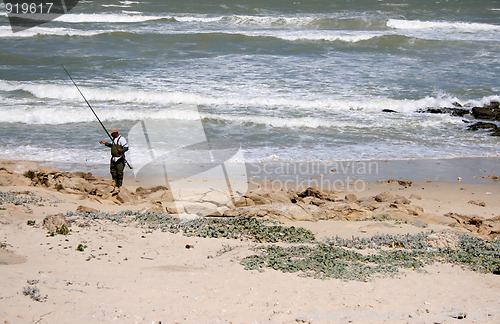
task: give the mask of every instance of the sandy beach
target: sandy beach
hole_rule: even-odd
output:
[[[117,197],[105,193],[110,187],[109,177],[96,178],[86,174],[69,173],[28,162],[1,161],[0,170],[1,194],[0,225],[0,319],[5,323],[110,322],[129,323],[500,323],[500,268],[474,272],[466,264],[438,258],[418,269],[400,267],[397,272],[389,274],[381,272],[365,280],[330,278],[322,273],[286,272],[266,267],[259,270],[246,270],[242,262],[250,256],[268,253],[272,248],[259,249],[260,246],[292,247],[301,245],[312,248],[322,244],[362,254],[378,254],[392,247],[358,249],[339,245],[340,239],[365,238],[387,234],[397,237],[426,233],[427,252],[448,248],[447,252],[459,250],[459,235],[466,234],[493,244],[500,238],[500,186],[493,170],[477,169],[470,177],[485,180],[480,183],[466,180],[449,182],[408,178],[389,181],[391,177],[372,182],[364,182],[363,190],[326,192],[313,188],[296,188],[292,190],[273,190],[272,183],[260,182],[239,203],[223,211],[217,219],[224,220],[244,216],[281,221],[286,228],[304,228],[314,235],[314,240],[303,243],[275,242],[259,242],[251,233],[237,238],[186,236],[186,226],[177,232],[157,222],[142,222],[133,217],[149,212],[157,215],[168,215],[168,193],[139,186],[130,177]],[[66,233],[57,219],[65,221]],[[189,224],[189,219],[185,219],[175,224]],[[47,183],[36,182],[46,175]],[[30,170],[34,172],[30,179],[25,172]],[[119,213],[129,211],[128,216]]]

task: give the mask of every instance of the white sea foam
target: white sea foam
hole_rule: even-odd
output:
[[[327,31],[317,31],[311,30],[309,31],[265,30],[259,31],[233,31],[233,33],[253,37],[273,37],[285,40],[295,41],[299,40],[310,41],[340,41],[353,43],[378,37],[384,35],[383,33],[349,32]],[[13,33],[10,27],[6,26],[0,26],[0,37],[31,37],[39,35],[70,36],[91,36],[114,32],[118,30],[81,30],[69,28],[57,27],[36,27],[25,30],[21,32]],[[210,31],[205,30],[201,31],[197,30],[185,30],[183,31],[175,31],[176,34],[203,34],[209,32],[229,32],[216,30]],[[97,17],[92,21],[96,22],[100,21],[105,21],[105,17]],[[172,31],[162,29],[155,32],[162,33],[171,33]],[[137,21],[143,21],[143,16],[138,17]],[[78,19],[68,19],[76,23]],[[94,18],[90,18],[85,21],[90,22]],[[125,17],[133,17],[130,14]],[[133,22],[132,18],[127,22]],[[121,21],[126,22],[128,18]],[[136,32],[128,30],[126,32]],[[115,22],[119,22],[118,18]]]
[[[157,120],[175,120],[179,121],[196,120],[201,116],[204,120],[221,121],[242,125],[262,125],[277,128],[302,129],[332,128],[342,132],[352,132],[357,130],[369,128],[371,132],[377,129],[385,131],[391,128],[410,131],[417,129],[439,129],[451,125],[462,125],[462,120],[445,115],[436,115],[431,118],[403,118],[385,118],[381,116],[374,118],[368,114],[358,114],[351,116],[348,120],[334,117],[298,117],[254,115],[237,115],[225,113],[214,113],[188,114],[183,110],[179,110],[174,107],[166,107],[162,109],[132,109],[95,107],[101,120],[109,122],[129,120],[133,121],[150,119]],[[23,106],[25,107],[6,108],[0,118],[0,122],[7,123],[22,123],[32,125],[59,125],[72,123],[95,122],[94,117],[86,107],[78,108],[72,108],[62,107],[58,108]]]
[[[389,19],[387,22],[387,26],[391,28],[407,30],[431,29],[448,30],[456,30],[464,32],[491,31],[500,31],[500,25],[496,25],[483,23],[457,22],[441,21],[429,21],[411,20]]]
[[[423,129],[432,129],[441,127],[447,124],[462,124],[460,120],[452,119],[448,116],[435,116],[431,119],[391,118],[393,119],[373,118],[367,114],[360,114],[354,115],[348,120],[337,119],[332,117],[300,117],[253,115],[235,115],[224,113],[189,113],[174,106],[161,109],[144,109],[102,108],[96,108],[101,120],[109,122],[129,120],[143,120],[147,119],[160,120],[176,120],[181,121],[196,120],[200,117],[206,120],[223,121],[242,125],[255,124],[278,128],[288,128],[292,129],[303,128],[313,129],[320,128],[333,128],[343,132],[347,130],[353,131],[366,128],[382,130],[393,127],[406,128],[410,130],[416,127]],[[0,117],[0,122],[7,123],[22,123],[32,125],[59,125],[71,123],[94,122],[94,117],[86,107],[78,108],[62,107],[58,108],[24,106],[12,108],[4,108],[4,112]]]
[[[299,40],[310,41],[340,41],[354,43],[382,36],[385,33],[375,32],[353,32],[343,31],[343,32],[328,30],[318,30],[294,31],[281,30],[277,31],[263,31],[241,32],[241,34],[248,36],[255,36],[274,37],[286,40],[295,41]]]
[[[15,123],[22,123],[36,125],[59,125],[71,123],[92,122],[96,119],[89,111],[83,107],[81,109],[64,107],[60,108],[34,108],[29,106],[20,108],[7,108],[3,110],[5,114],[0,117],[0,122]],[[191,116],[179,111],[164,109],[166,110],[137,110],[115,109],[98,109],[100,119],[104,121],[135,120],[140,120],[150,118],[158,120],[168,119],[181,120],[197,120],[197,116]]]
[[[175,91],[171,92],[165,91],[139,91],[130,89],[100,88],[95,88],[80,86],[87,99],[93,102],[101,102],[111,106],[121,103],[134,105],[139,104],[147,104],[158,107],[172,106],[178,104],[188,104],[218,107],[220,106],[236,108],[256,107],[269,108],[284,107],[288,111],[303,111],[304,109],[312,111],[344,111],[379,112],[383,109],[392,109],[402,113],[412,113],[418,109],[430,107],[451,107],[455,101],[465,106],[482,105],[494,100],[500,100],[500,96],[490,96],[474,101],[463,102],[459,98],[446,96],[428,97],[417,100],[401,100],[382,98],[374,98],[363,100],[344,100],[328,97],[311,97],[311,99],[299,99],[288,96],[278,97],[270,97],[266,95],[258,97],[246,97],[240,93],[228,94],[219,97],[193,93]],[[28,83],[4,81],[0,81],[0,90],[9,92],[21,90],[29,93],[37,98],[46,99],[54,99],[62,101],[67,104],[72,104],[81,100],[81,96],[73,86],[67,85],[40,83]]]
[[[208,17],[186,16],[173,16],[169,18],[172,18],[179,22],[197,22],[208,23],[220,21],[225,17]]]
[[[22,147],[17,146],[11,147],[2,147],[2,158],[17,160],[40,161],[44,162],[49,161],[55,163],[74,163],[75,161],[92,165],[106,164],[109,163],[109,158],[106,152],[98,150],[83,150],[80,148],[47,148],[36,145],[22,145]],[[103,173],[102,175],[108,175]]]
[[[131,6],[129,5],[125,5],[109,4],[103,4],[100,6],[105,7],[113,7],[124,8],[128,8]]]
[[[271,27],[276,26],[305,26],[315,21],[319,17],[311,16],[296,17],[292,16],[260,16],[242,15],[220,16],[191,16],[188,15],[184,16],[173,16],[174,19],[180,22],[198,22],[205,23],[222,22],[234,25]]]
[[[232,16],[227,16],[222,18],[222,20],[227,21],[233,24],[240,25],[246,25],[269,26],[304,26],[316,21],[319,17],[311,16],[298,17],[276,16],[260,16],[238,15],[234,15]]]
[[[5,26],[0,26],[0,37],[31,37],[41,35],[69,36],[92,36],[105,33],[112,32],[105,30],[89,30],[87,31],[68,28],[58,27],[35,27],[18,32],[14,33],[12,32],[11,27]]]
[[[420,146],[406,146],[402,151],[398,142],[393,144],[374,146],[370,144],[342,145],[335,147],[327,147],[317,146],[312,155],[310,149],[297,147],[280,149],[272,147],[244,148],[244,158],[246,163],[279,162],[331,162],[374,160],[380,159],[387,160],[411,160],[417,157],[424,159],[435,159],[469,157],[500,157],[500,152],[483,152],[470,148],[465,151],[457,152],[451,148],[438,149],[427,148]],[[61,164],[78,162],[81,169],[82,163],[93,166],[102,165],[102,168],[89,170],[98,175],[108,176],[109,152],[103,148],[90,149],[74,148],[47,148],[36,145],[25,145],[21,147],[17,146],[2,147],[2,158],[16,160],[48,161]],[[145,158],[133,162],[146,163],[150,161]],[[161,156],[169,151],[158,151],[156,156]]]
[[[100,14],[68,14],[57,17],[54,21],[57,21],[71,23],[103,23],[107,22],[114,23],[127,23],[142,22],[162,19],[167,17],[157,16],[148,16],[138,15],[118,14],[106,13]]]
[[[122,13],[129,15],[140,15],[143,13],[139,11],[138,11],[122,10]]]

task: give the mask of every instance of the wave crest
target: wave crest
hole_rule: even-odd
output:
[[[500,31],[500,25],[487,24],[483,23],[453,22],[441,21],[431,21],[409,20],[389,19],[387,22],[387,26],[391,28],[398,29],[408,30],[431,29],[447,29],[458,30],[464,32],[491,31]]]

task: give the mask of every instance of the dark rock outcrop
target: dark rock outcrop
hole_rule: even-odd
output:
[[[482,107],[476,107],[472,108],[472,115],[477,119],[498,120],[500,120],[500,103],[498,102],[492,102],[488,105],[486,105]]]
[[[469,129],[467,130],[476,131],[482,129],[492,130],[496,130],[498,127],[496,124],[492,123],[491,123],[480,122],[476,123],[467,127]]]
[[[470,110],[461,108],[448,108],[444,107],[446,108],[431,108],[421,109],[417,110],[418,113],[422,113],[441,114],[450,114],[451,116],[455,116],[462,117],[471,113]]]

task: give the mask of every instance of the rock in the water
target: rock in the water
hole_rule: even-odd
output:
[[[472,115],[477,119],[479,119],[500,120],[500,103],[498,102],[492,102],[488,105],[486,105],[482,107],[474,107],[472,110]]]
[[[484,179],[489,179],[496,182],[500,181],[500,177],[496,175],[492,174],[494,175],[484,176],[480,177]]]
[[[428,109],[423,109],[417,110],[418,113],[422,113],[441,114],[450,114],[451,116],[455,116],[462,117],[465,115],[471,114],[469,113],[471,112],[467,109],[457,108],[426,108]]]
[[[472,131],[476,131],[480,129],[496,130],[498,127],[496,124],[492,123],[479,122],[477,123],[476,123],[467,127],[467,129]]]
[[[390,109],[383,109],[382,112],[391,113],[397,113],[397,111]]]

